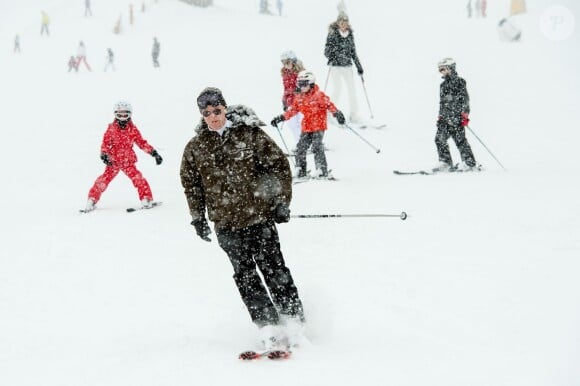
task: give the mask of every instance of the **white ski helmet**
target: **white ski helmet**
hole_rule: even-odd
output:
[[[297,77],[297,83],[299,87],[301,87],[300,83],[304,83],[308,82],[309,85],[313,85],[315,82],[315,77],[313,73],[311,71],[303,70],[304,71],[300,71]]]
[[[293,50],[289,50],[288,51],[284,51],[280,56],[280,60],[283,62],[288,60],[295,61],[293,62],[297,61],[297,57]]]
[[[454,69],[455,69],[456,63],[454,59],[449,57],[447,57],[438,62],[438,68],[447,67]]]
[[[131,105],[128,101],[122,100],[115,103],[114,110],[115,116],[118,120],[123,121],[129,120],[131,117],[132,111],[132,107]],[[120,115],[120,112],[128,112],[126,113],[121,113]]]

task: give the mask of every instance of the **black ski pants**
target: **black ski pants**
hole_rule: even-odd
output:
[[[306,158],[308,149],[311,145],[314,154],[315,166],[317,169],[321,169],[324,174],[326,174],[328,170],[324,147],[323,143],[324,131],[301,133],[297,146],[296,155],[296,164],[302,173],[306,173],[307,169],[307,163]]]
[[[236,230],[217,230],[217,237],[220,247],[227,253],[234,270],[233,277],[242,299],[246,306],[253,322],[259,326],[279,323],[279,318],[281,314],[304,320],[303,309],[297,290],[290,272],[286,266],[281,252],[277,229],[274,223],[263,223]],[[257,267],[264,278],[263,282],[257,271]]]
[[[470,145],[467,140],[465,134],[465,130],[463,126],[454,127],[442,122],[438,122],[438,129],[435,138],[435,143],[437,148],[439,160],[453,166],[452,157],[449,148],[448,142],[449,138],[453,139],[460,153],[462,161],[471,167],[476,166],[476,162]]]

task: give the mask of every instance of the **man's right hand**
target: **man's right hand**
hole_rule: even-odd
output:
[[[209,226],[205,217],[191,221],[191,225],[193,225],[196,230],[197,235],[203,240],[211,243],[211,239],[207,236],[211,234],[211,230]]]

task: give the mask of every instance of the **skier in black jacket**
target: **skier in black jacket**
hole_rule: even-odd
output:
[[[324,52],[325,56],[328,60],[330,81],[333,85],[333,91],[331,94],[331,100],[337,101],[341,92],[343,80],[346,84],[350,108],[349,122],[360,123],[360,120],[352,70],[353,61],[360,76],[363,76],[363,69],[357,54],[352,29],[349,23],[348,17],[345,13],[341,12],[336,21],[330,24]]]
[[[457,166],[458,170],[465,171],[478,170],[479,167],[476,162],[471,148],[465,136],[465,128],[469,122],[469,97],[466,86],[466,81],[457,74],[455,61],[451,58],[445,58],[438,63],[439,72],[442,74],[444,80],[440,86],[440,106],[435,141],[439,158],[439,164],[433,171],[448,171],[454,168],[451,155],[447,141],[451,137],[454,141],[461,155],[462,163]]]

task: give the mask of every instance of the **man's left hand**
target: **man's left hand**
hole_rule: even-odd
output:
[[[290,218],[290,210],[287,204],[283,203],[279,203],[275,208],[273,217],[275,222],[278,223],[285,223],[289,222]]]

